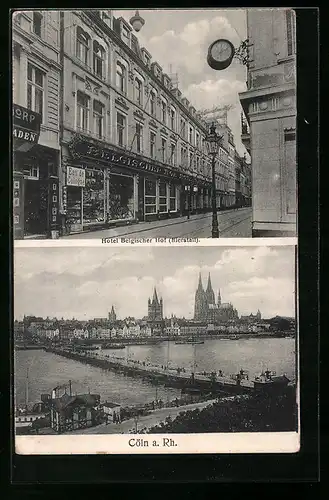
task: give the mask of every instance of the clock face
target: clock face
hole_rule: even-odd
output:
[[[230,43],[229,43],[225,40],[217,40],[219,41],[215,42],[211,49],[211,55],[214,60],[219,62],[223,62],[231,58],[232,54],[232,47]]]

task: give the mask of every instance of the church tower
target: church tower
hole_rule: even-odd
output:
[[[152,321],[156,321],[164,319],[163,318],[163,302],[162,298],[158,299],[156,288],[154,288],[153,298],[151,302],[151,300],[149,297],[148,302],[148,319]]]
[[[112,306],[111,311],[108,315],[108,317],[109,321],[113,322],[116,321],[117,318],[116,315],[113,305]]]
[[[221,305],[221,297],[220,288],[218,291],[218,295],[217,306],[220,307]]]
[[[208,279],[207,288],[205,293],[206,295],[207,305],[215,305],[215,297],[214,292],[212,287],[210,274],[209,272]]]
[[[201,272],[199,275],[199,280],[198,287],[195,294],[195,299],[194,318],[195,320],[200,321],[205,320],[207,317],[207,311],[208,309],[206,296],[205,292],[203,288],[201,277]]]

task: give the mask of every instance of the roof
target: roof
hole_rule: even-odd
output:
[[[71,395],[65,394],[59,398],[54,398],[52,401],[53,406],[59,411],[63,411],[69,407],[82,405],[91,407],[95,406],[98,402],[101,396],[97,394],[87,394]]]

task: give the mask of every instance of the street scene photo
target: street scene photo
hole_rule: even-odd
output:
[[[119,236],[209,238],[296,237],[296,35],[294,10],[288,8],[234,9],[89,10],[16,10],[12,16],[12,60],[13,92],[12,121],[13,233],[16,240],[109,238]]]
[[[14,364],[15,404],[14,414],[16,435],[156,434],[263,432],[298,432],[297,386],[298,382],[295,271],[296,247],[287,245],[261,246],[253,246],[180,246],[179,250],[171,246],[119,247],[82,247],[16,248],[14,258],[14,330],[15,360]]]

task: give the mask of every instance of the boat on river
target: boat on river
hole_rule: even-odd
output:
[[[125,344],[121,344],[107,343],[108,344],[103,344],[102,349],[125,349],[126,345]]]
[[[199,339],[188,338],[188,339],[176,341],[175,342],[176,345],[189,344],[195,345],[196,344],[204,344],[204,341]]]

